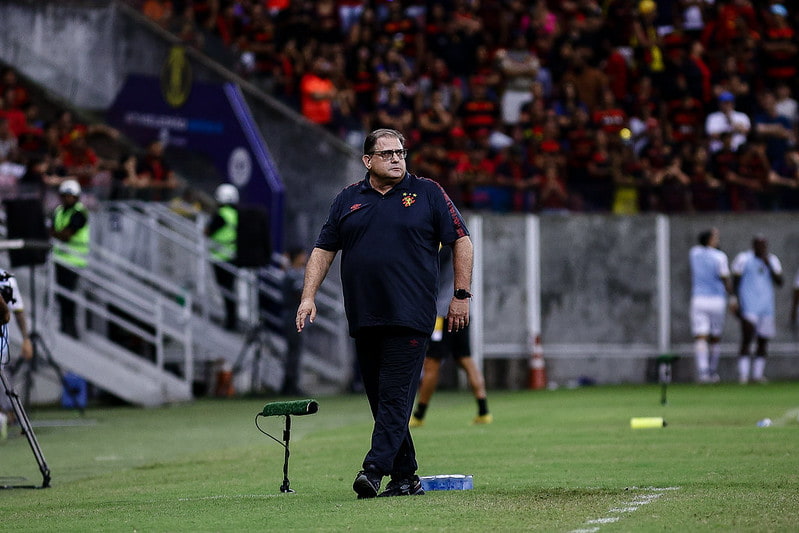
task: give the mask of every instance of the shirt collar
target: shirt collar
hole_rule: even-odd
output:
[[[389,192],[396,190],[402,189],[406,190],[410,188],[411,174],[406,171],[404,178],[392,188]],[[368,171],[361,183],[360,188],[360,192],[363,193],[374,190],[370,183]]]

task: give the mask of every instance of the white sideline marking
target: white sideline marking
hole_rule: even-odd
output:
[[[668,487],[662,488],[650,487],[643,489],[636,487],[630,487],[630,491],[643,490],[647,491],[646,493],[637,495],[630,501],[625,503],[621,506],[612,508],[607,512],[616,514],[631,513],[636,511],[641,507],[651,503],[659,499],[667,491],[679,490],[679,487]],[[585,525],[609,524],[617,522],[623,517],[615,516],[609,516],[586,520]],[[600,531],[600,527],[591,527],[571,530],[569,533],[595,533]]]
[[[185,502],[195,501],[216,500],[250,499],[265,499],[275,497],[275,495],[271,494],[263,495],[265,494],[250,494],[246,495],[216,495],[200,497],[188,497],[178,498],[178,501]]]
[[[605,518],[602,518],[590,520],[589,520],[585,523],[590,524],[602,524],[613,523],[619,521],[620,517],[609,517]]]

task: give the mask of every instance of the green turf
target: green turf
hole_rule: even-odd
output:
[[[474,490],[429,492],[423,497],[357,500],[350,486],[368,445],[371,423],[363,396],[322,397],[318,414],[293,418],[289,479],[296,494],[281,494],[283,448],[257,430],[253,420],[265,403],[276,399],[208,400],[160,409],[90,408],[82,419],[74,412],[38,409],[29,413],[34,422],[85,420],[96,424],[70,427],[37,426],[36,433],[53,474],[52,487],[45,490],[8,490],[0,492],[0,528],[5,531],[506,531],[798,531],[799,522],[799,383],[778,383],[761,386],[671,386],[668,405],[660,406],[660,390],[654,386],[599,387],[551,391],[491,392],[489,402],[496,421],[488,426],[469,426],[476,407],[468,392],[436,394],[424,427],[413,430],[422,474],[473,474]],[[25,438],[15,435],[0,443],[0,477],[23,476],[35,483],[42,481]],[[664,416],[667,428],[631,430],[628,420],[638,416]],[[268,432],[281,438],[283,417],[259,418]],[[768,416],[774,426],[760,429],[755,422]]]

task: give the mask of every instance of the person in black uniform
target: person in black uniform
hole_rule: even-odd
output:
[[[303,292],[296,316],[297,328],[301,333],[308,319],[312,324],[316,317],[315,295],[338,251],[342,250],[341,269],[344,300],[350,335],[355,339],[356,354],[374,421],[370,448],[352,486],[359,498],[424,494],[417,471],[415,451],[408,425],[428,342],[436,321],[436,299],[439,270],[438,249],[441,244],[453,249],[454,292],[446,318],[448,330],[455,331],[468,326],[473,250],[468,230],[460,213],[437,182],[407,173],[403,134],[393,129],[377,129],[365,138],[362,160],[368,172],[363,180],[347,187],[337,195],[307,263]],[[392,477],[383,492],[379,492],[383,476]]]

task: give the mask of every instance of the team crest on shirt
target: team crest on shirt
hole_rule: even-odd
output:
[[[413,193],[403,192],[401,201],[404,207],[409,207],[415,203],[417,195],[417,193]]]
[[[350,211],[352,212],[357,210],[361,208],[364,205],[360,203],[355,203],[350,207]]]

